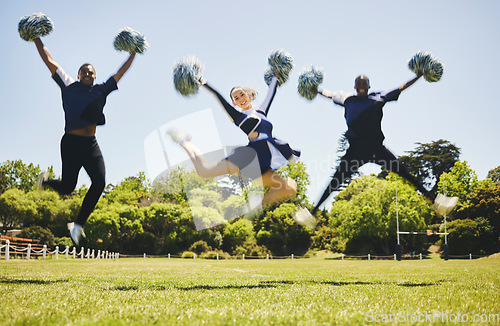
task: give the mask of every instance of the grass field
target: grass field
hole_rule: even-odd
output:
[[[129,258],[116,261],[102,260],[13,260],[0,262],[0,325],[142,325],[146,324],[169,325],[357,325],[379,322],[393,325],[395,321],[422,324],[457,324],[466,317],[472,322],[475,317],[478,325],[500,324],[500,259],[489,258],[474,260],[443,261],[435,259],[419,261],[337,260],[296,259],[276,260],[234,260],[220,261],[197,259],[149,259]]]

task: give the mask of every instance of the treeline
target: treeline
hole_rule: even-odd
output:
[[[312,208],[306,195],[309,179],[304,164],[299,162],[283,167],[279,172],[296,180],[298,185],[298,194],[293,200],[279,204],[253,214],[249,220],[245,214],[239,216],[245,209],[249,181],[230,176],[214,180],[203,179],[181,168],[174,170],[150,185],[143,173],[125,179],[117,185],[108,186],[86,225],[83,246],[129,254],[182,254],[188,251],[203,255],[236,255],[257,256],[303,255],[312,250],[327,250],[349,254],[393,254],[396,242],[396,209],[399,217],[400,231],[442,231],[442,219],[435,214],[430,203],[402,178],[384,171],[379,175],[362,176],[355,179],[337,195],[331,209],[317,213],[318,224],[314,230],[298,225],[292,216],[299,206]],[[450,254],[487,254],[499,251],[500,221],[500,168],[492,169],[486,180],[478,180],[476,173],[466,163],[458,160],[459,150],[448,142],[440,140],[429,144],[421,144],[402,161],[411,162],[414,175],[424,179],[430,190],[461,198],[458,207],[448,218],[448,237]],[[5,161],[0,166],[0,219],[3,234],[9,229],[22,228],[22,237],[38,239],[49,246],[73,246],[65,227],[77,214],[88,188],[83,186],[70,195],[61,197],[49,188],[43,191],[33,189],[41,168],[19,161]],[[430,243],[443,244],[439,237],[401,236],[403,250],[425,253]],[[228,222],[198,231],[194,222],[200,218],[208,227],[212,221],[224,221],[236,216]],[[396,208],[396,191],[398,199]]]

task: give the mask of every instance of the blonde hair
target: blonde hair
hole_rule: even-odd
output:
[[[244,92],[249,94],[248,95],[251,102],[252,101],[257,98],[257,92],[254,90],[248,87],[240,86],[236,86],[232,88],[230,92],[230,96],[231,100],[234,100],[232,96],[232,94],[235,90],[240,89]]]

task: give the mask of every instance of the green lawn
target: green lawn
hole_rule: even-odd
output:
[[[102,260],[20,260],[0,261],[0,325],[141,325],[145,324],[174,325],[322,325],[338,324],[357,325],[378,321],[417,321],[419,317],[423,324],[432,324],[431,320],[440,325],[443,318],[435,314],[448,314],[448,324],[456,324],[462,318],[490,318],[490,323],[475,323],[483,325],[500,323],[492,314],[500,315],[500,257],[475,260],[444,261],[435,259],[397,262],[393,261],[291,259],[281,260],[233,260],[221,261],[197,259],[149,259],[129,258],[116,261]]]

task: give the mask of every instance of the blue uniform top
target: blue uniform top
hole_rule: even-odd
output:
[[[78,81],[75,81],[59,67],[52,77],[61,89],[63,106],[65,114],[65,131],[83,128],[94,124],[101,125],[105,124],[105,117],[103,113],[103,109],[106,102],[107,95],[118,88],[115,78],[111,77],[104,83],[87,86]]]
[[[345,117],[348,128],[345,136],[350,140],[373,140],[382,142],[385,137],[381,129],[381,122],[383,115],[382,107],[389,101],[396,101],[401,93],[400,89],[396,89],[387,93],[375,92],[377,93],[371,93],[366,96],[356,96],[351,93],[335,92],[332,97],[334,103],[345,107]]]

